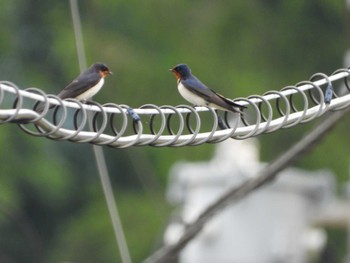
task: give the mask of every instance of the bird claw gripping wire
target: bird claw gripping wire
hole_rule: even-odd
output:
[[[244,114],[218,111],[207,107],[193,107],[186,105],[171,106],[167,105],[159,106],[152,104],[146,104],[136,108],[121,104],[107,103],[102,105],[93,101],[85,104],[73,99],[62,100],[56,96],[47,94],[36,88],[21,90],[13,83],[6,81],[0,81],[0,124],[15,123],[19,125],[20,129],[33,136],[41,136],[56,140],[66,140],[81,143],[89,143],[119,148],[148,145],[156,147],[170,146],[175,147],[197,145],[205,143],[217,143],[229,138],[244,139],[264,133],[274,132],[282,128],[287,128],[310,121],[323,115],[326,111],[342,109],[350,106],[350,87],[348,81],[350,73],[349,68],[335,70],[334,74],[328,75],[321,73],[315,73],[309,80],[300,82],[294,85],[285,87],[278,91],[268,91],[262,95],[253,95],[246,98],[238,98],[233,101],[247,107]],[[39,104],[42,109],[38,110]]]

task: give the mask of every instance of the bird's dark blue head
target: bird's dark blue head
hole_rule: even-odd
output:
[[[185,79],[191,76],[191,71],[189,67],[185,64],[179,64],[175,66],[169,70],[174,73],[177,79]]]
[[[109,74],[113,74],[110,70],[108,66],[106,64],[98,62],[98,63],[93,64],[90,68],[100,73],[102,77],[106,77]]]

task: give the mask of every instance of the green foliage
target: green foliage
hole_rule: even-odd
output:
[[[269,90],[277,90],[305,79],[316,72],[330,73],[341,66],[346,47],[346,13],[343,1],[221,1],[150,0],[144,1],[89,0],[79,2],[88,64],[101,60],[110,66],[115,74],[107,79],[103,90],[94,98],[100,102],[126,103],[134,108],[146,103],[178,105],[186,102],[178,95],[174,78],[167,70],[177,63],[188,63],[196,75],[211,87],[231,98],[263,93]],[[90,145],[55,142],[26,135],[15,126],[2,125],[0,135],[1,150],[0,196],[0,262],[56,262],[68,260],[79,262],[114,262],[119,260],[110,222],[102,194]],[[0,79],[12,81],[22,88],[36,86],[50,93],[56,93],[79,72],[68,1],[6,0],[1,3],[0,30]],[[169,211],[165,205],[164,194],[169,168],[178,160],[198,161],[210,159],[214,145],[203,145],[198,147],[160,148],[143,147],[120,150],[104,149],[117,198],[128,244],[134,261],[138,262],[153,250],[159,240]],[[335,172],[341,183],[347,179],[349,156],[348,143],[348,117],[317,150],[298,164],[309,169],[328,168]],[[316,123],[312,123],[260,136],[262,161],[270,161],[305,134]]]
[[[106,205],[101,192],[100,197],[89,204],[78,214],[67,219],[65,224],[61,224],[58,230],[58,234],[53,247],[51,262],[61,262],[65,261],[84,262],[120,262],[120,257]],[[168,211],[163,202],[155,203],[146,196],[137,192],[117,192],[116,194],[119,210],[124,228],[128,230],[125,234],[128,245],[133,261],[140,262],[154,247],[154,245],[161,236],[160,231],[165,224],[165,219]],[[151,217],[149,211],[153,211]]]

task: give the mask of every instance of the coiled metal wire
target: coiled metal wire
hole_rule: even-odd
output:
[[[329,110],[338,110],[350,106],[350,90],[348,79],[350,72],[349,68],[337,70],[329,76],[322,73],[315,73],[309,80],[300,82],[292,86],[287,86],[278,91],[269,91],[261,95],[253,95],[246,98],[238,98],[233,101],[247,107],[243,115],[229,112],[222,112],[206,107],[193,107],[186,105],[173,106],[169,105],[158,106],[151,104],[146,104],[132,110],[128,105],[119,105],[114,103],[100,104],[96,101],[85,104],[73,99],[67,99],[63,101],[55,95],[50,95],[37,88],[28,88],[22,91],[13,83],[6,81],[0,81],[0,124],[15,123],[25,132],[34,136],[40,136],[55,140],[66,140],[79,143],[90,143],[98,145],[106,145],[116,148],[122,148],[147,145],[160,147],[169,146],[177,147],[191,145],[199,145],[205,143],[217,143],[229,138],[244,139],[264,133],[268,133],[307,122],[319,117]],[[92,122],[92,131],[89,127],[89,118]]]

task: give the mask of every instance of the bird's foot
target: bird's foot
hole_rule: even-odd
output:
[[[84,104],[94,104],[94,101],[86,99],[80,101]]]

